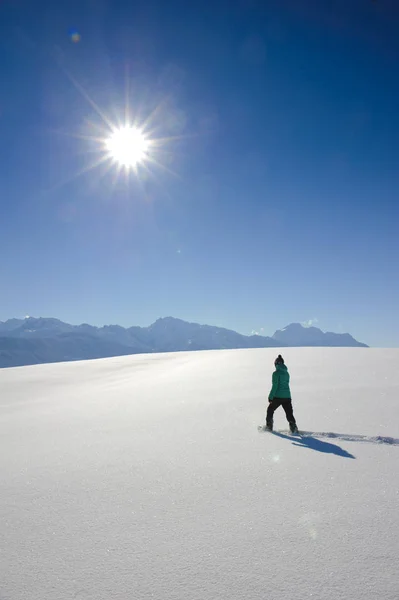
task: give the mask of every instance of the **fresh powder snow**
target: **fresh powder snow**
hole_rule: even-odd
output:
[[[275,413],[276,434],[257,430],[264,420],[276,349],[240,350],[128,356],[101,360],[0,370],[0,502],[1,524],[0,600],[214,600],[218,599],[239,600],[397,600],[399,596],[399,367],[399,350],[294,348],[282,352],[291,374],[294,411],[299,429],[307,433],[301,437],[290,437],[282,408]]]

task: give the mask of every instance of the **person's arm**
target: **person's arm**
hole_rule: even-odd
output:
[[[272,377],[272,388],[269,395],[269,401],[272,401],[274,398],[276,394],[278,388],[279,380],[279,375],[278,371],[274,371]]]

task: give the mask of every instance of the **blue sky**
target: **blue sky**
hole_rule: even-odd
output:
[[[399,346],[399,200],[399,80],[397,74],[399,55],[399,9],[393,1],[345,0],[325,3],[308,0],[248,0],[203,2],[92,0],[61,2],[3,0],[0,4],[0,171],[0,320],[27,315],[54,316],[73,323],[146,325],[163,315],[228,327],[244,333],[261,330],[267,335],[293,321],[316,320],[323,330],[347,331],[370,345]],[[122,120],[127,99],[132,117],[142,124],[151,114],[151,136],[164,140],[154,163],[126,176],[110,163],[89,168],[99,156],[99,144],[88,138],[106,129],[97,109],[113,123]]]

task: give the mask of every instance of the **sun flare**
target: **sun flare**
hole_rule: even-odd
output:
[[[126,168],[133,168],[146,161],[148,157],[148,153],[150,146],[150,142],[146,137],[141,130],[136,127],[130,126],[126,126],[119,129],[115,129],[110,136],[105,142],[105,147],[109,157],[118,164]]]
[[[72,134],[67,134],[85,141],[87,153],[93,156],[93,160],[87,160],[80,170],[72,176],[72,180],[98,168],[101,179],[106,176],[114,189],[122,177],[127,187],[133,179],[142,181],[152,178],[157,178],[161,172],[166,172],[175,177],[179,176],[170,166],[173,161],[173,145],[186,136],[180,135],[165,135],[164,128],[163,108],[165,104],[165,99],[153,106],[150,111],[144,111],[142,107],[131,105],[129,99],[130,83],[126,81],[125,101],[124,112],[115,107],[107,114],[88,93],[80,83],[70,73],[65,72],[76,89],[87,102],[93,111],[91,115],[86,118],[84,127],[80,133]]]

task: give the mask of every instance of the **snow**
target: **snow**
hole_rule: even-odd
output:
[[[91,361],[0,370],[0,513],[1,523],[0,600],[124,600],[128,599],[179,600],[251,599],[290,600],[397,600],[399,594],[398,556],[399,552],[398,490],[399,426],[399,350],[294,348],[283,351],[291,373],[294,408],[299,427],[310,433],[299,439],[284,433],[259,432],[257,428],[263,421],[276,349],[201,352],[131,356]],[[275,414],[275,428],[287,431],[283,410]]]

